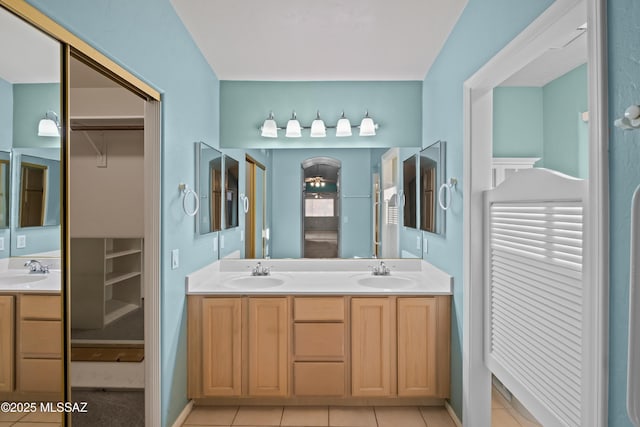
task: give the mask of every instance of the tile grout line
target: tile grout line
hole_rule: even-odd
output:
[[[231,421],[230,426],[231,427],[233,426],[239,413],[240,407],[238,407],[240,406],[236,407],[235,413]]]
[[[376,427],[379,427],[379,424],[377,416],[377,411],[375,406],[373,406],[374,417],[376,421]]]

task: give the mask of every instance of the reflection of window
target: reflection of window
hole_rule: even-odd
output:
[[[305,199],[305,217],[334,217],[334,199],[323,199],[319,198],[317,199]]]

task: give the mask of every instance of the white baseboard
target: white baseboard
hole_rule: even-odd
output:
[[[71,386],[83,388],[105,388],[128,389],[145,389],[144,370],[144,361],[139,363],[129,362],[74,362],[71,363]]]
[[[462,427],[462,424],[452,407],[450,405],[448,401],[445,401],[445,407],[447,411],[451,417],[457,427]]]
[[[188,416],[191,412],[193,408],[194,403],[193,400],[190,400],[185,407],[181,412],[176,420],[173,424],[172,427],[181,427],[186,420]]]

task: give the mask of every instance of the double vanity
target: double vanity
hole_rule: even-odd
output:
[[[419,259],[337,259],[236,260],[223,259],[187,276],[186,287],[188,298],[188,397],[207,404],[247,403],[310,404],[437,404],[449,396],[450,372],[450,312],[452,280],[449,275]]]

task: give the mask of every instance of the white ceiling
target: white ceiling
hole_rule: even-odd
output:
[[[0,77],[11,84],[26,83],[51,83],[60,81],[60,46],[58,42],[32,27],[5,10],[0,8],[0,59]]]
[[[279,0],[263,1],[229,0],[171,0],[173,6],[212,68],[220,80],[266,80],[285,81],[344,80],[422,80],[437,56],[468,0],[319,0]]]

